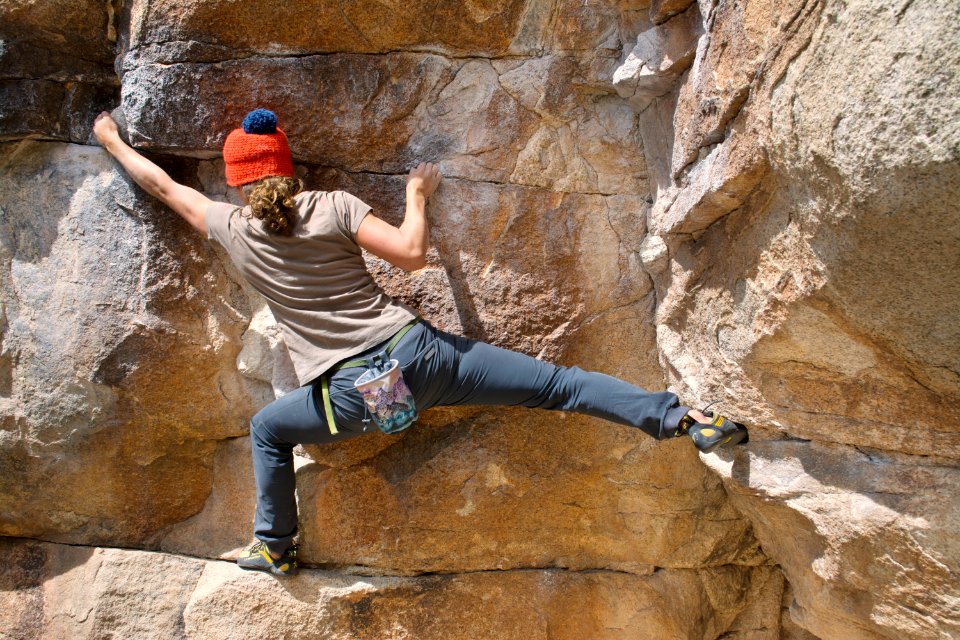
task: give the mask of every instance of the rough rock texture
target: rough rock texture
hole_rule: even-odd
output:
[[[693,567],[757,563],[750,527],[729,508],[716,480],[685,462],[690,448],[637,446],[631,435],[573,417],[562,418],[518,412],[493,416],[485,413],[455,424],[423,429],[358,464],[323,469],[333,452],[316,454],[319,464],[301,468],[301,475],[314,487],[302,493],[304,520],[309,523],[303,536],[305,555],[323,562],[360,564],[403,571],[462,571],[557,566],[580,570],[594,567],[644,573],[654,567]]]
[[[87,140],[93,117],[101,110],[110,108],[117,99],[119,84],[112,69],[113,45],[117,38],[114,1],[69,0],[54,2],[5,0],[0,3],[0,140],[13,139],[28,135],[80,142]]]
[[[960,5],[923,0],[875,3],[864,0],[538,0],[441,2],[309,1],[283,7],[260,1],[0,2],[0,536],[0,638],[702,638],[706,639],[947,638],[960,634],[958,459],[960,455],[960,104]],[[396,224],[403,209],[403,174],[416,160],[436,160],[447,177],[430,204],[432,245],[427,268],[407,275],[372,257],[367,262],[383,286],[439,326],[550,360],[611,373],[653,390],[670,386],[690,405],[714,400],[752,426],[751,444],[738,451],[698,457],[687,441],[656,443],[637,432],[574,415],[491,408],[434,409],[410,432],[297,451],[302,559],[313,568],[289,582],[243,572],[226,562],[248,541],[254,500],[245,423],[254,411],[297,383],[270,314],[221,253],[135,187],[88,137],[96,112],[117,106],[127,136],[177,178],[220,200],[234,200],[217,157],[224,136],[255,105],[276,110],[308,188],[351,190]]]
[[[237,58],[259,54],[278,55],[339,52],[362,53],[386,53],[400,49],[436,50],[451,54],[482,56],[531,53],[542,38],[540,34],[549,18],[550,3],[515,0],[473,0],[461,3],[439,3],[423,0],[402,3],[350,2],[345,3],[305,2],[279,11],[268,3],[249,3],[237,8],[228,0],[208,2],[180,2],[173,0],[134,0],[130,3],[128,47],[168,56],[196,56],[206,52]]]
[[[956,577],[960,568],[960,547],[955,528],[960,516],[956,492],[960,479],[957,467],[915,457],[789,441],[772,441],[753,445],[748,455],[722,458],[711,455],[707,463],[723,476],[736,506],[750,517],[765,552],[780,560],[785,574],[792,579],[794,589],[791,613],[794,620],[823,637],[835,637],[839,628],[847,638],[870,638],[889,634],[896,628],[906,637],[950,636],[960,631]]]
[[[741,604],[768,592],[778,606],[777,571],[770,567],[691,570],[664,570],[648,576],[603,571],[579,572],[536,570],[397,578],[360,577],[310,570],[284,582],[263,574],[250,574],[232,564],[137,551],[66,546],[20,541],[0,542],[6,561],[0,573],[0,603],[10,592],[18,596],[0,614],[0,637],[93,639],[106,637],[169,638],[267,639],[288,637],[341,639],[368,638],[457,638],[548,639],[651,637],[670,639],[717,636],[718,630],[735,626],[740,637],[778,620],[757,618]]]
[[[131,186],[97,147],[25,141],[0,146],[0,239],[3,349],[0,358],[2,388],[0,528],[5,535],[42,536],[77,543],[143,544],[158,530],[199,510],[211,488],[211,461],[216,439],[244,433],[245,416],[253,408],[234,364],[243,317],[230,307],[240,296],[206,244],[186,233],[187,227]]]
[[[690,68],[673,93],[655,101],[640,117],[645,153],[658,190],[647,227],[665,246],[645,241],[657,296],[658,347],[669,378],[682,395],[704,402],[718,398],[755,427],[753,439],[770,438],[723,462],[711,456],[737,506],[752,522],[764,551],[782,567],[793,588],[792,620],[823,638],[939,638],[957,635],[960,615],[956,576],[960,556],[950,533],[957,530],[960,372],[960,257],[958,88],[957,6],[933,3],[699,3],[699,9],[707,27]]]

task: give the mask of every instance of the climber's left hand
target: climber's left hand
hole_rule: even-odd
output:
[[[93,132],[101,146],[105,147],[108,141],[111,141],[119,137],[119,130],[117,124],[109,113],[105,111],[99,114],[94,121]]]

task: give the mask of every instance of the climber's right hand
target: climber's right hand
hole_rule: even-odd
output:
[[[421,195],[426,198],[430,196],[436,189],[439,184],[442,177],[438,167],[433,163],[427,162],[423,162],[409,172],[407,179],[407,189],[409,194],[412,191]]]

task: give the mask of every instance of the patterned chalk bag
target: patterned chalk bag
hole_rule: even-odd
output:
[[[370,359],[369,368],[355,380],[354,386],[361,394],[371,418],[381,431],[388,434],[399,432],[411,426],[418,418],[414,397],[404,380],[398,361],[394,359],[385,360],[382,353]]]

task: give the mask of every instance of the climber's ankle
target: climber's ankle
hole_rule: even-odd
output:
[[[673,437],[686,435],[688,428],[696,424],[709,424],[713,421],[701,411],[693,409],[685,405],[679,405],[669,409],[665,415],[659,439],[669,439]]]
[[[659,439],[668,439],[685,434],[682,424],[690,409],[685,405],[678,405],[668,409],[664,417],[661,427]]]

